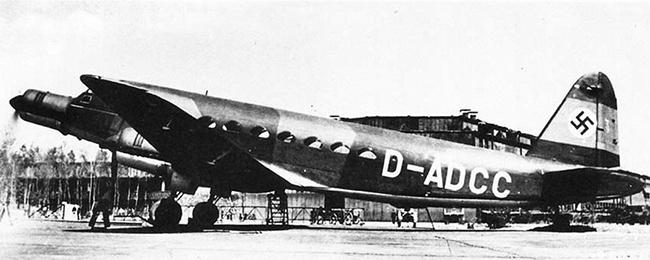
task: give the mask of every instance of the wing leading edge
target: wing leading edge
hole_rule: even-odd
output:
[[[217,187],[245,192],[262,192],[271,191],[288,186],[287,181],[260,164],[249,155],[211,129],[206,128],[200,121],[201,113],[189,94],[185,97],[182,92],[144,84],[103,78],[84,74],[81,78],[84,84],[123,118],[160,152],[164,160],[171,162],[175,170],[180,174],[191,177],[198,186]],[[193,191],[182,190],[187,193],[193,193]]]

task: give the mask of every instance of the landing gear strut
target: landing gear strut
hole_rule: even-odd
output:
[[[552,224],[548,226],[540,227],[532,229],[532,231],[540,231],[563,232],[589,232],[596,231],[596,229],[592,227],[584,226],[571,226],[570,224],[572,216],[568,214],[562,214],[558,205],[551,206],[551,211],[553,211]]]

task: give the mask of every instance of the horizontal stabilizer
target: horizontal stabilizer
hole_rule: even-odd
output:
[[[612,169],[587,167],[554,172],[547,172],[543,176],[542,198],[550,204],[563,204],[579,202],[589,202],[599,200],[611,199],[628,196],[642,191],[644,187],[643,177],[641,175],[617,169]]]

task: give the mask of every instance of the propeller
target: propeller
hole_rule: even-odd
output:
[[[19,121],[21,110],[23,107],[23,97],[22,95],[18,95],[10,100],[10,104],[14,109],[13,113],[11,117],[11,123],[15,124]]]
[[[21,112],[15,111],[14,111],[12,115],[11,121],[13,122],[11,123],[16,123],[18,120],[20,116],[19,112],[20,113]]]

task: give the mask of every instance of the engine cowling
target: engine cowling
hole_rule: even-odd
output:
[[[125,166],[148,172],[163,177],[165,181],[166,186],[173,190],[174,190],[189,194],[194,194],[198,187],[198,182],[193,177],[180,174],[173,170],[172,166],[167,162],[155,159],[138,156],[121,152],[116,152],[117,162]]]
[[[141,135],[137,131],[131,127],[125,127],[119,134],[117,140],[118,150],[131,154],[153,158],[158,158],[159,152]]]

